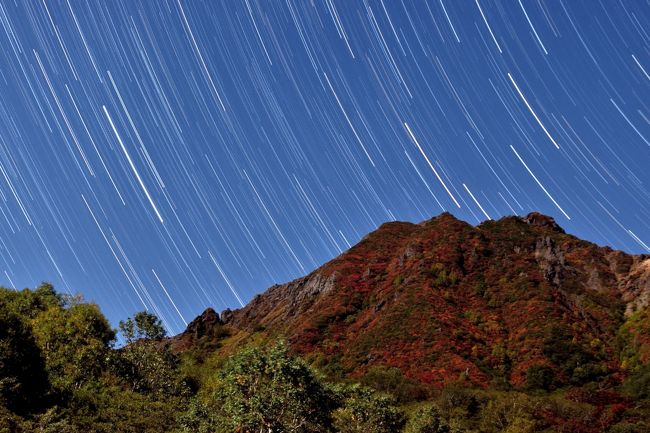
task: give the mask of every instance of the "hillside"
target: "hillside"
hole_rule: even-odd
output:
[[[396,222],[384,224],[348,251],[302,278],[269,289],[241,309],[219,313],[210,308],[190,323],[182,334],[168,338],[161,320],[149,311],[136,312],[113,329],[96,304],[84,301],[80,295],[59,294],[50,283],[19,291],[0,287],[0,433],[197,433],[233,433],[283,432],[312,433],[647,433],[650,423],[650,256],[626,254],[567,235],[551,218],[537,213],[487,222],[474,227],[446,213],[420,224]]]
[[[542,387],[551,388],[597,381],[617,383],[625,376],[623,369],[649,361],[648,305],[650,298],[650,256],[631,255],[587,242],[565,233],[552,218],[535,212],[523,217],[509,217],[472,226],[445,213],[419,224],[399,222],[385,223],[348,251],[304,277],[282,285],[273,286],[239,310],[216,313],[208,311],[172,342],[177,351],[188,349],[199,336],[215,331],[232,335],[223,342],[224,351],[249,339],[285,337],[293,350],[332,375],[359,379],[375,366],[399,368],[406,377],[419,383],[442,387],[461,381],[485,388],[493,385],[523,387],[528,376]]]

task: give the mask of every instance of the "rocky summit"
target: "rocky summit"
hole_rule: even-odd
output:
[[[225,352],[251,340],[286,338],[292,350],[328,373],[354,379],[362,378],[376,367],[399,369],[405,378],[417,383],[440,388],[459,383],[485,388],[496,386],[523,387],[535,380],[543,387],[576,386],[587,382],[620,383],[630,365],[650,362],[650,324],[648,306],[650,299],[650,256],[632,255],[585,241],[566,233],[551,217],[534,212],[524,217],[508,217],[474,226],[445,213],[419,224],[396,222],[385,223],[349,250],[304,277],[285,284],[273,286],[238,311],[225,310],[219,317],[210,308],[192,323],[185,332],[171,340],[177,351],[189,350],[195,342],[211,342]]]

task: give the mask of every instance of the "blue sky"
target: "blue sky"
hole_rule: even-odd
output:
[[[650,7],[647,1],[340,1],[115,1],[0,2],[0,284],[21,288],[51,280],[61,292],[79,292],[98,303],[113,322],[146,308],[160,315],[171,332],[177,332],[206,307],[235,308],[269,286],[301,276],[340,253],[387,220],[422,221],[446,210],[471,223],[537,210],[551,215],[568,231],[588,240],[636,253],[650,253],[650,111]]]

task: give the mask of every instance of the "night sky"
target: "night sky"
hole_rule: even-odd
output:
[[[8,287],[33,287],[45,279],[63,293],[80,292],[98,303],[113,323],[145,308],[158,314],[170,332],[178,332],[205,307],[236,308],[269,286],[301,276],[350,247],[370,231],[389,220],[422,221],[446,210],[471,223],[537,210],[553,216],[566,230],[590,241],[637,253],[650,253],[650,2],[643,0],[504,0],[354,1],[350,0],[98,1],[0,1],[0,283]]]

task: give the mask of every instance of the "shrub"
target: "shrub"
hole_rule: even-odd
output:
[[[543,390],[548,391],[555,388],[556,380],[555,373],[551,367],[544,365],[532,365],[526,372],[526,387],[531,390]]]
[[[503,398],[491,399],[486,406],[481,412],[481,419],[480,423],[481,431],[487,433],[531,433],[536,431],[536,423],[530,413],[529,404],[529,400],[524,394],[509,394]]]
[[[331,412],[336,403],[333,395],[319,380],[312,371],[302,360],[291,357],[284,343],[280,343],[267,350],[256,348],[246,349],[228,361],[219,375],[219,385],[212,401],[218,405],[223,426],[228,426],[234,431],[248,432],[269,431],[289,431],[299,433],[316,433],[332,431]]]
[[[650,398],[650,363],[639,367],[636,372],[626,379],[623,385],[624,392],[635,399],[646,399]]]
[[[334,412],[335,425],[338,432],[343,433],[392,433],[401,431],[405,424],[405,416],[395,405],[395,399],[384,394],[377,393],[367,388],[359,386],[338,388],[338,393],[341,399],[341,407]]]
[[[423,385],[404,376],[403,372],[399,368],[377,365],[371,367],[366,374],[361,380],[361,383],[378,391],[391,394],[401,403],[419,400],[427,399],[427,390]]]
[[[18,413],[24,414],[31,410],[38,409],[40,397],[46,393],[49,387],[44,361],[39,348],[36,344],[30,329],[18,316],[8,311],[5,305],[0,300],[0,406],[5,405],[10,409]]]
[[[404,433],[449,433],[451,428],[442,416],[439,409],[434,405],[427,405],[427,406],[419,409],[412,415],[407,424]]]

